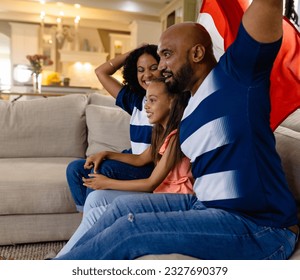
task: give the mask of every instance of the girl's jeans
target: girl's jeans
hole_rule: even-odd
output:
[[[83,207],[88,194],[95,190],[83,186],[82,177],[88,178],[88,174],[92,173],[93,169],[88,170],[83,168],[86,159],[80,159],[72,162],[68,165],[66,173],[67,179],[71,193],[76,205],[77,210],[81,212],[83,211]],[[124,163],[113,160],[106,160],[102,162],[97,173],[104,175],[110,178],[122,180],[141,179],[147,178],[150,176],[154,166],[151,164],[141,167],[137,167]]]
[[[107,190],[97,190],[90,193],[87,198],[84,205],[83,212],[83,218],[80,225],[65,246],[61,250],[57,255],[57,257],[67,253],[71,250],[76,243],[98,220],[102,215],[107,208],[113,201],[117,197],[123,195],[127,195],[130,193],[125,191]],[[136,192],[130,192],[131,194]]]
[[[296,241],[296,235],[287,229],[273,228],[258,225],[243,216],[220,209],[206,208],[195,196],[179,194],[136,194],[117,197],[90,230],[79,240],[71,251],[56,259],[77,259],[81,260],[88,259],[134,259],[147,254],[161,254],[178,253],[202,259],[231,259],[235,260],[252,259],[287,259],[293,252]]]

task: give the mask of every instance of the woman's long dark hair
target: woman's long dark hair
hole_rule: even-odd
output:
[[[124,63],[123,70],[123,79],[124,79],[123,83],[124,85],[128,85],[133,92],[137,94],[140,94],[144,96],[146,92],[145,89],[140,86],[137,76],[137,62],[140,56],[144,54],[148,54],[151,55],[159,64],[160,58],[157,53],[157,45],[148,44],[150,45],[146,45],[134,50],[129,54]]]
[[[158,152],[160,148],[164,142],[166,138],[173,130],[177,129],[176,137],[173,143],[175,146],[176,153],[174,158],[173,167],[183,158],[183,154],[180,148],[179,137],[179,129],[181,118],[190,98],[190,92],[185,92],[173,94],[168,91],[165,85],[165,93],[173,97],[171,106],[169,119],[165,131],[161,124],[155,124],[152,131],[151,150],[153,162],[156,164],[160,160],[161,156]],[[154,82],[160,82],[164,83],[163,79],[155,79]]]

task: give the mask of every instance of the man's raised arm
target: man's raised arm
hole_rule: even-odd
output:
[[[260,42],[265,43],[273,42],[279,39],[282,35],[282,22],[283,0],[253,0],[251,4],[245,13],[242,20],[245,28],[250,35],[256,40]]]

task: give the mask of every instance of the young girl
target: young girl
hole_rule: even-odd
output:
[[[140,154],[150,145],[151,139],[152,127],[149,123],[143,106],[145,101],[145,96],[148,85],[152,79],[161,75],[158,69],[159,56],[157,54],[157,45],[145,45],[132,51],[119,56],[97,67],[95,71],[98,78],[103,86],[116,100],[116,104],[126,111],[131,115],[130,124],[131,149],[122,152]],[[87,195],[94,190],[83,185],[82,177],[87,177],[89,173],[93,173],[92,169],[87,167],[84,158],[70,163],[67,169],[67,180],[78,211],[82,212]],[[125,163],[114,160],[105,160],[97,172],[111,178],[122,180],[127,179],[137,179],[149,177],[154,167],[152,163],[138,167]],[[124,81],[122,84],[111,75],[124,65],[123,74]],[[110,202],[115,197],[108,193],[108,197],[100,198]]]
[[[69,252],[78,240],[92,227],[109,205],[104,202],[99,206],[99,195],[104,192],[116,192],[123,195],[129,192],[180,193],[187,194],[193,194],[193,180],[190,169],[190,162],[188,158],[184,157],[179,147],[178,134],[178,127],[185,107],[190,97],[189,93],[185,93],[173,95],[167,91],[164,81],[160,80],[153,80],[147,89],[145,108],[150,123],[154,125],[152,135],[151,145],[142,154],[138,155],[119,153],[104,151],[90,157],[86,161],[87,168],[92,168],[96,171],[103,162],[108,159],[113,159],[137,166],[142,166],[154,162],[155,168],[149,177],[144,179],[130,180],[120,180],[112,179],[97,173],[89,174],[89,178],[83,178],[84,186],[97,190],[111,190],[109,191],[98,191],[90,193],[87,199],[84,210],[85,215],[78,229],[63,249],[59,252],[58,257]]]

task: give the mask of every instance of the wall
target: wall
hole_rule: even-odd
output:
[[[134,21],[133,21],[131,25],[130,25],[132,45],[133,47],[137,47],[143,43],[157,44],[159,40],[162,30],[161,23],[159,22],[153,22],[138,20]]]
[[[165,30],[168,26],[168,16],[170,15],[174,15],[173,24],[176,23],[180,23],[186,21],[196,21],[199,11],[200,4],[202,3],[202,0],[173,0],[162,10],[161,14],[161,18],[162,30]]]
[[[95,74],[94,70],[98,65],[96,61],[95,60],[95,64],[81,62],[77,62],[64,64],[63,71],[63,77],[68,77],[71,79],[70,82],[70,86],[85,87],[99,88],[101,89],[102,87]]]
[[[60,73],[62,78],[67,77],[71,78],[71,86],[97,87],[102,88],[93,70],[100,64],[106,61],[110,56],[106,56],[104,61],[97,58],[89,64],[83,62],[77,63],[69,61],[66,63],[60,61],[60,54],[59,50],[70,51],[74,51],[74,42],[67,42],[62,44],[59,49],[56,39],[56,25],[48,24],[43,27],[47,42],[45,45],[45,40],[40,40],[41,28],[40,23],[28,23],[10,22],[6,22],[6,33],[10,33],[11,45],[11,60],[12,64],[24,64],[29,65],[29,61],[26,58],[27,55],[32,55],[40,53],[45,53],[49,54],[54,62],[52,66],[45,67],[43,79],[45,85],[46,78],[51,72],[55,71]],[[129,31],[120,30],[120,33],[116,30],[111,30],[105,29],[104,33],[108,39],[105,43],[109,43],[109,49],[105,48],[101,38],[99,28],[95,28],[79,26],[78,33],[79,44],[78,51],[88,51],[94,54],[101,53],[111,54],[110,50],[111,46],[111,38],[115,38],[114,35],[118,35],[124,42],[122,52],[130,50],[145,42],[157,44],[161,33],[161,23],[139,20],[134,22],[128,27]],[[76,33],[72,25],[70,29],[70,34]]]
[[[110,53],[110,46],[111,44],[110,39],[110,35],[115,34],[130,35],[130,32],[122,31],[116,31],[105,29],[97,29],[100,37],[103,44],[104,50],[104,52]]]
[[[88,51],[100,52],[104,52],[104,47],[100,36],[96,28],[79,27],[79,50]]]
[[[26,59],[26,55],[32,55],[37,53],[38,51],[39,42],[38,38],[39,34],[39,25],[35,24],[30,24],[16,23],[10,22],[11,30],[11,56],[12,64],[28,64],[28,60]]]

